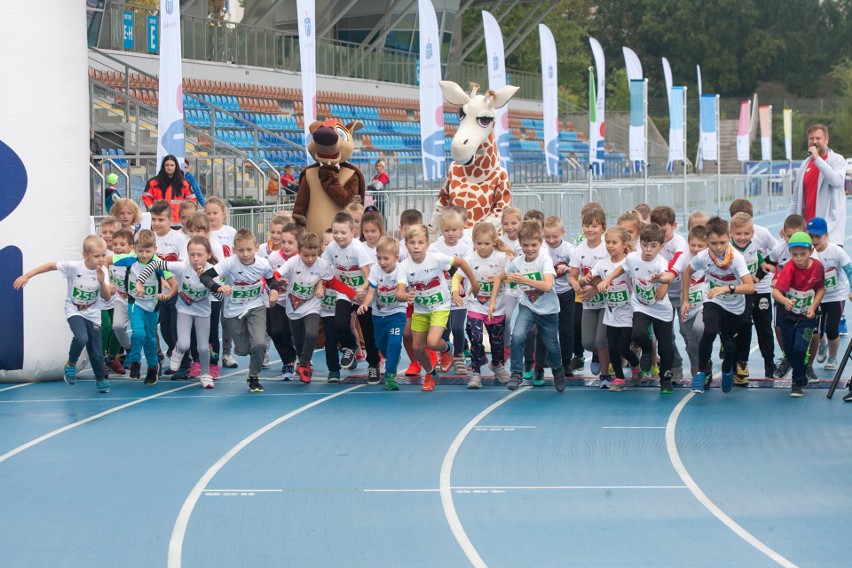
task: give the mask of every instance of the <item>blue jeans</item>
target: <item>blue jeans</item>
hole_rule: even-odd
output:
[[[372,315],[374,333],[378,349],[385,356],[385,375],[396,374],[401,352],[403,332],[406,324],[406,314],[404,312],[385,316]]]
[[[131,348],[126,361],[133,364],[141,362],[143,349],[148,368],[152,369],[158,365],[157,340],[158,311],[149,312],[141,308],[136,304],[129,304],[128,309],[131,327]]]
[[[510,367],[511,373],[520,375],[523,371],[523,357],[525,338],[533,324],[537,325],[539,337],[543,339],[547,355],[548,366],[553,370],[554,377],[563,372],[562,358],[559,340],[559,313],[539,315],[523,305],[519,305],[512,332]]]
[[[89,320],[77,315],[73,315],[67,320],[73,334],[68,361],[71,365],[76,365],[78,359],[84,347],[89,357],[91,366],[97,380],[104,379],[104,359],[102,347],[101,332],[99,327]]]
[[[777,318],[777,323],[780,329],[784,353],[792,369],[792,381],[794,385],[804,386],[808,383],[806,372],[809,359],[808,351],[811,339],[817,327],[818,318],[794,320],[783,315]]]
[[[465,337],[464,333],[465,329],[465,322],[467,318],[467,309],[457,309],[455,310],[450,310],[450,314],[448,324],[442,337],[446,342],[450,342],[450,338],[451,332],[453,338],[452,343],[454,356],[463,356]]]

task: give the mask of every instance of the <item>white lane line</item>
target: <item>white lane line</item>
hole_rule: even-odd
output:
[[[789,568],[797,568],[797,566],[759,540],[720,509],[701,489],[691,476],[685,467],[678,453],[676,439],[676,428],[678,419],[684,407],[696,394],[690,392],[677,404],[671,413],[667,423],[666,432],[666,446],[671,463],[678,475],[697,500],[703,506],[739,537],[780,565]]]
[[[139,399],[133,401],[107,410],[52,431],[12,450],[0,456],[0,463],[38,444],[65,432],[77,427],[138,404],[161,397],[172,392],[185,389],[192,387],[198,387],[200,383],[193,383],[174,389],[170,389],[154,395]]]
[[[24,383],[11,386],[3,388],[0,388],[0,392],[3,392],[12,390],[28,386],[36,383],[32,382],[28,382],[30,383]]]
[[[654,490],[687,489],[686,485],[570,485],[566,486],[454,486],[449,489],[456,491],[493,491],[498,490],[502,492],[514,490],[521,491],[532,491],[541,490],[545,491],[560,490]],[[203,493],[207,495],[213,493],[217,494],[226,493],[246,494],[251,493],[293,493],[316,492],[351,492],[374,493],[431,493],[440,492],[441,488],[386,488],[358,489],[237,489],[204,489]]]
[[[169,568],[180,568],[182,561],[182,549],[186,531],[190,517],[200,497],[213,477],[236,455],[252,442],[278,425],[316,406],[360,388],[365,385],[357,385],[334,394],[322,398],[298,408],[264,426],[248,436],[232,448],[208,469],[192,489],[183,504],[177,518],[170,538],[167,564]]]
[[[536,426],[528,426],[496,425],[480,425],[476,426],[476,430],[486,430],[491,428],[508,429],[536,429],[540,427]]]
[[[570,486],[472,486],[468,487],[462,486],[455,486],[451,489],[472,490],[568,490],[584,490],[631,489],[685,489],[686,485],[657,485],[655,486],[649,485],[574,485]]]
[[[484,418],[494,410],[517,395],[527,391],[531,387],[524,387],[511,393],[492,404],[477,415],[461,430],[453,441],[444,457],[441,468],[439,485],[442,505],[445,516],[455,538],[472,565],[477,568],[483,568],[487,566],[480,556],[467,535],[461,523],[454,505],[451,483],[451,476],[453,464],[459,449],[469,432]]]
[[[601,429],[665,429],[665,426],[605,426]]]

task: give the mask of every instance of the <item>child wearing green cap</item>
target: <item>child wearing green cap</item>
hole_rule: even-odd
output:
[[[812,257],[813,247],[811,238],[807,233],[797,232],[790,237],[788,244],[791,257],[777,278],[773,292],[773,298],[783,309],[779,310],[778,320],[785,354],[792,368],[792,379],[791,396],[796,398],[804,396],[803,387],[808,383],[806,371],[809,357],[809,347],[818,322],[817,316],[820,303],[825,294],[825,272],[822,264]]]
[[[116,199],[120,198],[120,194],[116,186],[119,180],[118,175],[111,173],[106,176],[105,201],[105,211],[110,212]]]

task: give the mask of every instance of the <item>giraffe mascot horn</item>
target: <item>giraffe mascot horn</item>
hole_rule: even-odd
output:
[[[473,84],[469,95],[459,85],[450,81],[439,81],[445,100],[451,104],[460,106],[458,129],[452,140],[451,151],[453,162],[449,167],[447,177],[439,193],[430,225],[430,232],[434,237],[440,226],[441,217],[450,207],[458,205],[467,209],[466,234],[478,222],[491,222],[500,230],[500,214],[509,204],[511,196],[508,172],[501,167],[494,134],[495,110],[506,105],[520,88],[508,85],[495,92],[490,90],[478,95],[479,85]]]

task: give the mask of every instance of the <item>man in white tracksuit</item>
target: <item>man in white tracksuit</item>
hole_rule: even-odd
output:
[[[844,247],[846,216],[846,198],[844,188],[846,169],[846,162],[844,157],[828,148],[829,139],[828,128],[821,124],[814,124],[808,130],[808,148],[810,156],[803,161],[797,173],[788,215],[797,214],[801,215],[808,221],[815,217],[822,217],[827,221],[829,241]]]

